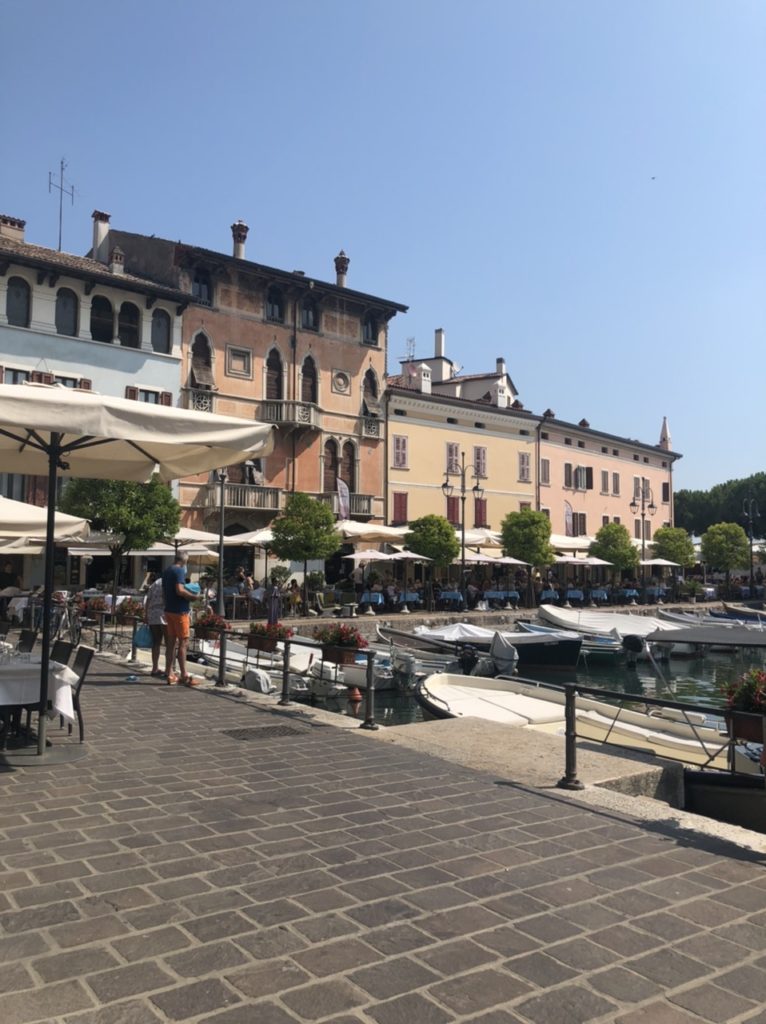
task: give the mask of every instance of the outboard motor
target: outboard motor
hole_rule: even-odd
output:
[[[458,657],[458,661],[464,675],[470,675],[473,669],[476,665],[478,661],[478,654],[475,648],[471,645],[465,645],[462,648]]]
[[[638,655],[643,651],[643,642],[642,638],[636,635],[625,635],[622,640],[622,646],[627,656],[627,664],[631,667],[635,667]]]

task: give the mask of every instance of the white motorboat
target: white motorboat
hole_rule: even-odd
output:
[[[648,634],[666,630],[671,631],[675,628],[673,624],[652,616],[587,609],[565,609],[542,604],[538,609],[538,616],[544,621],[561,629],[568,629],[583,635],[602,634],[610,634],[622,641],[629,635],[645,639]],[[698,653],[697,645],[679,642],[665,648],[674,656],[690,656]]]
[[[624,746],[680,761],[686,764],[721,769],[727,769],[728,736],[709,724],[701,713],[663,709],[662,715],[648,713],[584,697],[578,696],[576,708],[576,729],[578,737]],[[528,680],[469,677],[444,673],[431,676],[419,683],[415,691],[416,698],[427,717],[436,718],[474,717],[539,731],[563,733],[565,717],[565,690]]]
[[[494,630],[462,622],[434,628],[423,626],[416,627],[411,635],[382,626],[380,633],[385,636],[394,635],[408,639],[415,647],[423,643],[435,645],[435,649],[447,650],[470,646],[481,652],[489,653],[496,636],[500,636],[505,644],[514,646],[520,671],[537,668],[556,669],[572,669],[576,666],[583,638],[579,635],[566,637],[556,634],[550,635],[534,634],[522,631]]]
[[[580,654],[580,660],[585,662],[596,661],[607,661],[612,662],[625,656],[624,646],[618,636],[602,634],[578,634],[573,631],[561,629],[555,626],[518,620],[516,624],[523,631],[540,634],[557,634],[564,637],[581,637],[582,643]]]

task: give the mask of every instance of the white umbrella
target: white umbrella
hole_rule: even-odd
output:
[[[612,565],[612,563],[594,556],[586,556],[578,557],[571,555],[557,556],[554,561],[558,564],[578,565],[587,567],[590,566],[603,566]]]
[[[489,530],[488,528],[465,529],[465,545],[472,547],[502,547],[502,542],[501,535],[496,531]],[[462,532],[458,528],[455,532],[458,539],[462,541]]]
[[[16,538],[26,541],[32,537],[44,538],[47,526],[47,509],[7,498],[0,497],[0,539],[4,541]],[[87,519],[56,512],[54,523],[54,536],[57,541],[80,539],[89,536],[90,528]]]
[[[273,448],[273,427],[258,422],[149,404],[61,386],[33,384],[0,385],[0,464],[5,472],[47,475],[49,500],[46,523],[45,594],[53,593],[55,525],[55,513],[53,503],[59,472],[75,477],[148,482],[156,471],[164,481],[205,472],[249,458],[266,456]],[[38,754],[44,754],[51,629],[51,605],[47,599],[43,604],[43,624],[38,739]]]
[[[515,558],[511,556],[502,556],[496,558],[495,561],[499,564],[510,565],[514,565],[529,566],[530,563]]]
[[[488,564],[495,563],[498,561],[497,557],[486,554],[469,551],[465,551],[464,561],[467,563]],[[462,564],[463,559],[459,557],[452,561],[453,566]]]
[[[199,542],[201,544],[217,544],[219,539],[219,534],[187,527],[181,527],[173,537],[168,539],[174,544],[183,545]]]
[[[668,567],[680,567],[680,564],[663,558],[654,558],[650,559],[644,560],[639,563],[645,566]]]
[[[270,544],[273,540],[273,535],[272,530],[268,527],[243,533],[228,535],[224,537],[224,546],[264,546]]]
[[[342,557],[350,560],[356,565],[369,562],[378,561],[388,561],[395,560],[397,556],[383,553],[378,551],[368,550],[363,550]]]
[[[39,543],[31,542],[25,538],[18,538],[10,539],[0,538],[0,554],[11,555],[36,556],[44,553],[45,548],[42,542]]]
[[[391,527],[373,523],[362,523],[351,520],[341,520],[335,523],[335,527],[344,540],[354,542],[377,542],[402,540],[409,531],[407,527]]]

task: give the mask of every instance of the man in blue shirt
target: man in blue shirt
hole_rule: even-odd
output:
[[[162,575],[166,626],[166,676],[168,685],[172,685],[179,682],[188,686],[198,685],[198,681],[187,672],[186,661],[186,654],[190,632],[190,600],[194,599],[197,595],[186,587],[186,566],[189,554],[178,552],[172,565],[165,569]],[[180,671],[180,677],[175,676],[171,670],[177,652]]]

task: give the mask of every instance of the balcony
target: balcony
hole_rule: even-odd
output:
[[[373,514],[373,496],[353,493],[349,497],[349,515],[353,517],[370,518]],[[339,501],[337,493],[325,493],[318,496],[320,500],[330,506],[334,514],[339,515]]]
[[[224,503],[227,508],[254,510],[279,511],[280,505],[281,489],[247,484],[234,484],[226,483],[224,493]],[[204,500],[204,506],[208,508],[220,508],[220,485],[214,483],[208,484]]]
[[[215,392],[210,390],[191,388],[187,387],[181,389],[182,408],[202,412],[215,412]]]
[[[321,419],[318,407],[314,404],[292,400],[266,400],[259,403],[256,418],[263,422],[296,428],[320,429]]]

